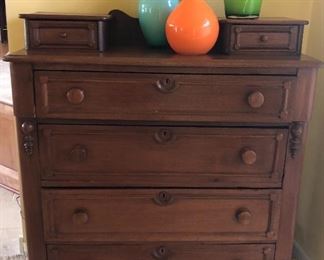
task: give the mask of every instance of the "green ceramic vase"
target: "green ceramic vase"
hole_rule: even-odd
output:
[[[224,0],[225,8],[225,13],[227,18],[258,18],[260,13],[262,2],[262,0]]]
[[[169,15],[172,11],[178,4],[180,0],[139,0],[139,22],[145,38],[149,45],[157,47],[167,45],[167,42],[165,34],[165,24],[167,19]]]

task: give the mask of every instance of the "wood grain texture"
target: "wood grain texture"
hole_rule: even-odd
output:
[[[56,20],[61,21],[59,20],[74,21],[103,21],[111,19],[111,16],[107,15],[84,14],[67,13],[43,12],[37,12],[33,13],[20,14],[19,17],[20,18],[34,20],[42,20],[40,21],[47,20]]]
[[[28,47],[31,49],[54,48],[61,48],[84,49],[94,50],[98,49],[98,27],[97,23],[93,22],[75,21],[37,21],[32,20],[27,22],[29,37]]]
[[[87,189],[63,190],[42,190],[43,204],[43,218],[45,230],[45,238],[47,242],[83,242],[90,241],[94,242],[133,241],[206,241],[231,242],[275,241],[277,236],[280,210],[280,192],[275,190],[254,191],[220,190],[192,190],[188,189],[176,190],[137,189],[129,190],[91,190]],[[238,215],[243,211],[250,211],[251,219],[249,223],[241,222]],[[156,196],[170,196],[167,203],[156,203]],[[78,214],[87,215],[86,219],[82,217]]]
[[[253,23],[253,24],[235,20],[234,22],[229,19],[221,21],[221,29],[220,40],[217,47],[222,52],[228,54],[236,54],[259,55],[263,56],[266,55],[278,55],[287,56],[291,55],[296,56],[300,55],[301,52],[304,23],[294,23],[292,20],[292,24],[287,23],[283,24],[269,23],[262,22],[262,20]]]
[[[308,129],[308,122],[296,122],[290,125],[290,132],[291,130],[290,138],[295,139],[294,144],[296,144],[296,136],[298,141],[298,146],[293,146],[298,150],[293,150],[294,152],[287,157],[286,166],[286,172],[283,181],[283,190],[282,205],[287,205],[282,207],[281,212],[281,219],[275,260],[284,260],[291,258],[294,238],[295,223],[296,217],[296,213],[298,202],[298,197],[302,172],[305,146]],[[300,88],[303,88],[315,85],[316,74],[316,70],[301,70],[299,74],[300,80],[299,79]],[[312,101],[314,97],[314,89],[309,89],[307,92],[304,88],[305,94],[304,98]],[[311,103],[303,109],[308,118],[310,117],[312,108]],[[288,146],[287,150],[292,148]]]
[[[141,34],[129,35],[129,30],[139,31],[138,20],[117,11],[111,22],[111,28],[129,28],[109,33],[113,46],[103,53],[72,50],[22,50],[4,57],[11,63],[13,81],[14,109],[16,115],[29,253],[29,260],[106,259],[192,259],[289,260],[291,255],[299,185],[307,125],[312,109],[316,72],[322,63],[305,55],[290,57],[283,56],[219,55],[212,53],[202,56],[180,56],[167,49],[156,50],[146,48]],[[288,27],[301,28],[306,22],[295,20],[293,26],[285,20],[261,21],[261,34],[252,25],[256,20],[235,24],[251,31],[241,39],[244,48],[279,48],[283,42],[288,49],[301,39],[301,32],[287,32]],[[103,24],[99,25],[103,31],[110,29]]]
[[[38,149],[37,128],[34,118],[17,118],[17,128],[19,151],[21,178],[24,212],[26,227],[26,236],[29,258],[31,260],[46,260],[46,250],[43,237],[42,212],[41,205],[40,183]],[[21,130],[21,126],[26,122],[28,122],[34,126],[34,130],[30,134],[33,139],[33,155],[26,154],[24,144],[25,140],[24,138],[25,134]]]
[[[283,129],[250,129],[174,127],[148,127],[140,126],[136,127],[96,126],[56,126],[40,125],[39,129],[40,147],[40,156],[42,172],[42,179],[48,181],[49,185],[51,181],[60,181],[62,186],[68,180],[68,185],[107,186],[141,186],[154,187],[159,186],[172,187],[280,187],[284,169],[284,160],[287,141],[287,131]],[[251,163],[245,163],[244,158],[246,150],[255,152],[255,160]]]
[[[304,154],[304,147],[307,134],[307,127],[305,127],[303,133],[302,131],[301,146],[299,152],[295,155],[294,159],[290,156],[287,157],[286,168],[286,173],[283,182],[283,189],[281,215],[281,219],[280,223],[278,240],[276,254],[276,260],[284,260],[292,258],[292,253],[294,237],[296,214],[297,207],[298,203],[298,196],[300,184],[302,169]]]
[[[34,89],[32,64],[11,63],[10,66],[12,85],[13,98],[14,106],[14,115],[17,117],[26,117],[33,118],[36,116],[35,111]]]
[[[74,72],[54,72],[43,71],[35,73],[36,93],[36,110],[39,118],[61,118],[131,120],[200,121],[282,122],[290,121],[294,116],[293,112],[297,110],[295,107],[294,98],[298,93],[295,77],[255,76],[215,76],[201,77],[201,75],[159,74],[138,74]],[[83,97],[79,103],[69,99],[69,95],[73,92],[76,96]],[[172,86],[161,85],[161,82],[172,82]]]
[[[213,260],[217,259],[228,260],[238,259],[243,260],[274,260],[274,255],[275,247],[271,244],[239,245],[220,245],[209,243],[210,244],[188,243],[178,243],[162,242],[160,243],[139,243],[120,245],[109,244],[100,246],[96,245],[78,246],[68,246],[52,245],[48,246],[48,250],[49,260],[69,260],[73,259],[84,260],[106,260],[108,255],[110,259],[127,260],[157,260],[161,259],[180,260],[197,260],[195,259]]]
[[[306,55],[301,55],[301,57],[277,57],[273,56],[259,57],[244,55],[231,56],[227,55],[213,55],[213,54],[198,56],[184,56],[178,55],[167,49],[150,49],[142,47],[116,47],[104,53],[72,51],[61,51],[51,52],[39,50],[35,51],[22,50],[9,54],[3,58],[7,61],[31,63],[67,64],[86,65],[98,65],[119,66],[114,69],[118,71],[119,67],[126,67],[139,70],[144,67],[146,70],[150,70],[150,67],[158,68],[161,73],[166,69],[171,67],[173,72],[182,71],[197,69],[204,69],[206,73],[210,73],[219,68],[223,68],[254,69],[256,72],[258,69],[293,68],[312,68],[321,66],[321,62]]]
[[[38,13],[26,14],[21,14],[19,17],[25,19],[26,35],[26,48],[31,50],[44,49],[66,49],[95,51],[99,51],[101,52],[106,50],[108,45],[107,39],[108,27],[108,22],[112,17],[109,15],[64,14],[39,12]]]

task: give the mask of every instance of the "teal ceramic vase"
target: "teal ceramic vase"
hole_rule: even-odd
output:
[[[165,32],[165,27],[166,21],[169,15],[172,11],[178,4],[180,0],[139,0],[139,22],[145,38],[149,45],[156,47],[164,46],[168,44],[167,43]]]
[[[225,8],[225,13],[227,18],[258,18],[260,13],[262,2],[262,0],[224,0]]]

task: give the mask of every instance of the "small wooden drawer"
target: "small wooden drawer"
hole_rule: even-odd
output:
[[[48,243],[67,242],[83,242],[90,241],[94,242],[141,241],[181,241],[240,242],[263,241],[272,242],[276,240],[278,228],[280,207],[280,191],[272,190],[210,190],[172,189],[168,190],[144,189],[86,190],[51,189],[42,191],[43,211],[43,218],[45,239]]]
[[[206,260],[235,260],[274,260],[275,245],[269,244],[239,245],[225,245],[190,243],[140,243],[127,244],[93,245],[80,246],[74,245],[51,245],[47,247],[48,255],[48,260],[72,260],[76,259],[81,260],[150,260],[195,260],[199,259]]]
[[[95,186],[105,185],[110,186],[171,187],[280,187],[283,174],[287,140],[287,129],[279,129],[217,128],[171,127],[150,127],[78,126],[41,125],[39,129],[41,166],[43,183],[51,186],[61,184]]]
[[[263,55],[267,54],[276,55],[300,55],[301,51],[303,31],[304,25],[308,23],[306,21],[286,20],[281,21],[279,20],[235,20],[229,19],[221,21],[221,37],[220,44],[223,52],[229,54],[256,54]]]
[[[287,76],[249,76],[211,75],[207,76],[195,75],[108,73],[39,71],[35,73],[36,97],[36,109],[38,117],[43,118],[93,119],[130,120],[196,121],[257,122],[284,122],[292,120],[293,112],[298,114],[295,108],[296,88],[296,78]]]
[[[37,14],[20,15],[20,17],[26,19],[26,23],[27,49],[78,49],[104,51],[106,48],[106,43],[105,34],[107,27],[107,21],[109,20],[109,16],[92,16],[70,15],[60,15],[36,13]]]

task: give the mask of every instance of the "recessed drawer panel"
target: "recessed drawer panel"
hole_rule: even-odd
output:
[[[299,26],[267,25],[237,25],[233,27],[234,36],[232,44],[234,51],[252,51],[277,52],[282,51],[286,53],[291,53],[296,54],[298,47],[298,40]]]
[[[284,168],[284,160],[286,151],[287,135],[287,129],[214,128],[198,127],[157,127],[135,126],[75,126],[41,125],[39,128],[41,169],[43,182],[49,185],[59,183],[69,185],[78,184],[102,186],[131,186],[150,187],[154,186],[177,187],[241,187],[280,187]]]
[[[36,105],[37,115],[41,118],[101,119],[120,120],[131,120],[196,121],[275,122],[283,122],[291,120],[296,89],[294,77],[264,76],[228,76],[184,75],[132,74],[73,72],[37,72],[35,76],[36,94]]]
[[[180,189],[159,190],[153,189],[85,190],[63,190],[54,189],[42,191],[43,209],[43,219],[46,242],[77,242],[140,241],[235,241],[239,242],[264,241],[275,241],[277,237],[280,203],[280,192],[273,190],[248,190],[244,191],[232,190],[200,190]]]
[[[274,258],[275,247],[271,244],[266,245],[262,244],[248,245],[220,245],[210,244],[188,243],[133,243],[135,244],[111,245],[90,245],[86,246],[60,245],[54,245],[48,246],[48,252],[49,260],[72,260],[76,259],[81,260],[150,260],[157,260],[161,259],[170,260],[195,260],[199,259],[206,260],[232,260],[236,259],[243,260],[273,260]]]
[[[29,48],[33,49],[52,48],[58,48],[89,49],[96,50],[98,47],[98,30],[96,22],[88,21],[51,21],[31,20],[27,22],[28,26]]]

